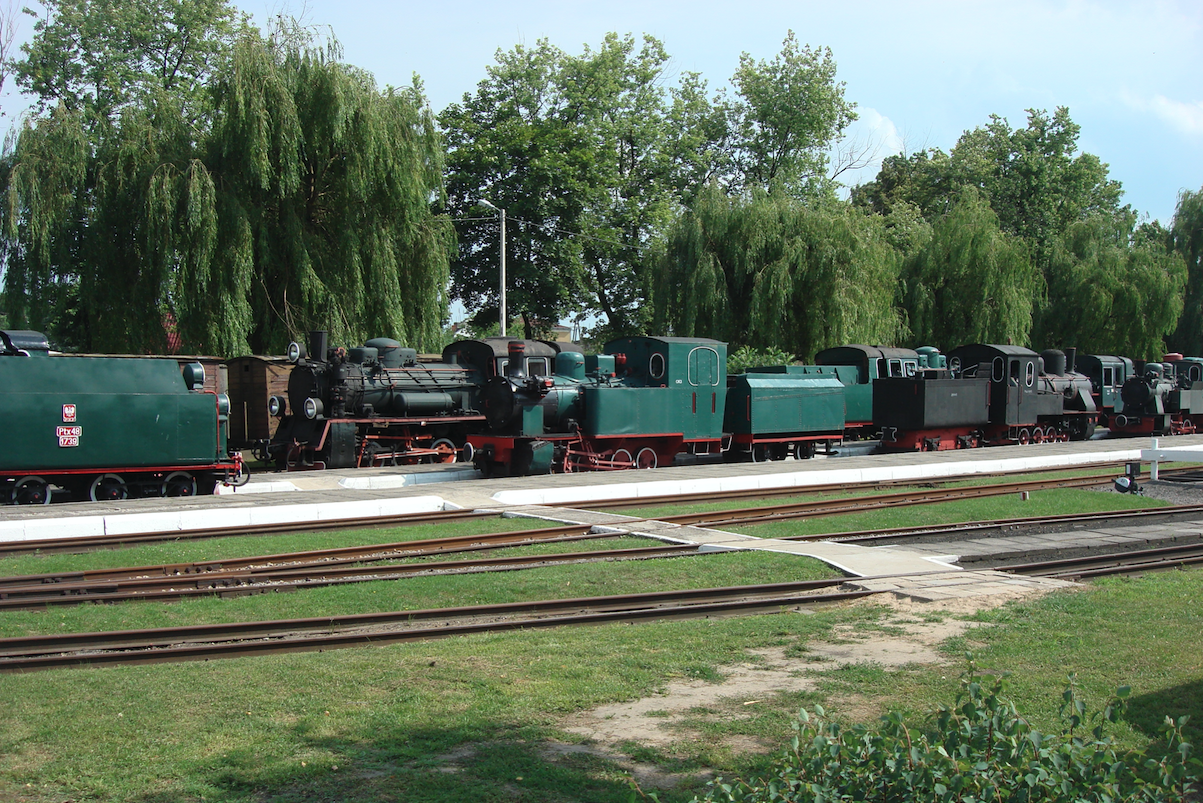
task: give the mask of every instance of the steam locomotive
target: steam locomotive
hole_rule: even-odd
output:
[[[1039,354],[1027,348],[1005,345],[976,344],[958,347],[947,355],[948,370],[924,370],[911,377],[886,377],[873,384],[874,423],[880,428],[883,449],[931,451],[992,445],[1019,444],[1089,439],[1095,430],[1098,413],[1089,378],[1073,371],[1064,352],[1050,349]]]

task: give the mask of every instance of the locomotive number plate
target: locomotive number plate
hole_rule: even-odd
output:
[[[60,448],[74,447],[78,447],[82,433],[82,426],[58,426],[56,432]]]
[[[62,409],[63,413],[63,423],[72,423],[76,421],[77,415],[77,409],[75,404],[68,403],[63,405]]]

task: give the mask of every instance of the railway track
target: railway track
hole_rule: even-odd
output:
[[[882,592],[860,589],[840,589],[847,580],[840,579],[488,605],[402,611],[347,616],[207,625],[99,633],[61,634],[0,639],[0,673],[25,672],[67,667],[160,663],[325,650],[368,645],[380,645],[484,633],[541,628],[748,614],[796,609],[802,606],[849,601]],[[1074,579],[1162,570],[1203,563],[1203,545],[1195,544],[995,567],[999,570],[1032,576]],[[862,580],[899,579],[890,575]]]
[[[176,564],[51,573],[0,578],[0,610],[39,608],[96,602],[169,601],[198,596],[238,596],[409,577],[421,574],[511,570],[563,563],[679,557],[698,553],[694,545],[675,545],[562,554],[397,564],[391,562],[442,554],[616,537],[615,527],[595,533],[590,525],[568,525],[537,529]],[[716,524],[732,526],[1003,494],[1066,486],[1067,480],[1037,480],[957,488],[926,489],[902,493],[824,500],[665,517],[659,520],[685,525]],[[837,535],[833,539],[854,543],[870,543],[933,534],[929,528]],[[1068,481],[1082,486],[1099,482],[1098,474]],[[795,540],[815,540],[832,536],[786,536]],[[634,519],[624,529],[631,530],[646,520]],[[1151,512],[1165,517],[1166,507]],[[957,532],[957,525],[943,531]]]
[[[234,528],[212,528],[80,538],[44,539],[0,543],[0,558],[37,553],[80,553],[97,550],[121,548],[141,544],[228,537],[404,526],[495,518],[496,512],[450,510],[382,517],[350,518],[312,522],[262,525]],[[595,510],[617,510],[675,504],[733,501],[743,499],[768,499],[776,497],[863,490],[921,484],[941,486],[966,479],[961,477],[939,480],[935,482],[910,480],[891,482],[880,481],[772,489],[756,489],[718,494],[709,493],[646,497],[630,500],[582,501],[562,503],[556,507]],[[1112,468],[1107,472],[1090,475],[1099,485],[1115,478],[1115,464],[1099,463],[1091,466]],[[1200,471],[1189,468],[1162,469],[1161,476]],[[1069,480],[1062,480],[1049,487],[1069,487]],[[1061,471],[1065,469],[1039,469],[1027,474]],[[681,522],[674,517],[660,519]]]
[[[987,485],[928,489],[889,494],[883,494],[811,501],[719,511],[661,516],[655,520],[685,525],[745,525],[854,512],[864,512],[898,507],[1014,494],[1059,488],[1090,487],[1111,482],[1115,476],[1113,472],[1073,478],[1017,481]]]
[[[863,590],[838,590],[844,579],[528,602],[316,618],[79,634],[66,634],[0,639],[0,672],[22,672],[83,665],[143,664],[323,650],[372,644],[379,645],[501,631],[669,619],[736,615],[859,599],[879,592]]]
[[[397,579],[422,575],[515,570],[525,568],[587,562],[655,559],[697,554],[698,546],[690,544],[662,544],[658,546],[578,552],[384,565],[303,565],[259,566],[230,571],[217,571],[201,575],[170,577],[132,577],[120,580],[76,581],[4,585],[0,590],[0,610],[33,609],[98,602],[107,603],[129,601],[172,601],[201,596],[229,597],[282,592],[335,585]]]

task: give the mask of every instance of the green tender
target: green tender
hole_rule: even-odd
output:
[[[56,356],[47,358],[0,357],[0,419],[6,422],[6,442],[0,453],[0,470],[13,471],[89,468],[210,465],[226,456],[226,436],[218,421],[217,402],[214,394],[188,390],[175,360]]]

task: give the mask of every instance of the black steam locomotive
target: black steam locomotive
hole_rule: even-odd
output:
[[[312,332],[306,349],[296,342],[289,346],[288,359],[294,366],[288,381],[287,397],[273,396],[269,402],[270,413],[282,419],[265,451],[278,468],[341,468],[431,462],[454,462],[470,430],[485,420],[476,410],[477,392],[484,379],[479,370],[470,365],[418,362],[416,351],[388,338],[372,339],[359,348],[329,348],[327,332]]]

